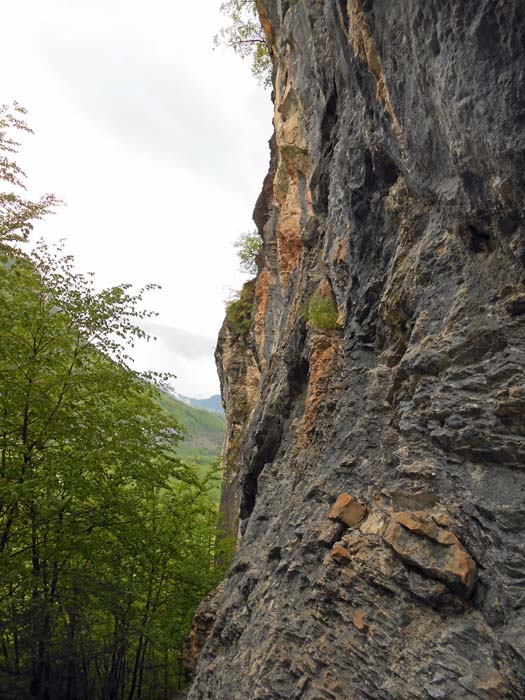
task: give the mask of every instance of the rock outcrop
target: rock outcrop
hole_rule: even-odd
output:
[[[220,331],[216,351],[216,362],[218,370],[225,413],[227,430],[221,458],[222,468],[221,512],[223,533],[230,538],[237,538],[239,508],[241,495],[240,474],[243,462],[242,457],[242,442],[248,423],[259,397],[260,374],[255,354],[255,344],[253,330],[243,327],[239,328],[231,319],[226,318]],[[249,307],[246,311],[247,318],[251,317],[254,292],[252,283],[247,283],[244,289]]]
[[[228,417],[238,425],[229,446],[236,459],[232,519],[239,515],[241,538],[191,690],[190,700],[480,700],[525,698],[525,90],[525,6],[521,0],[257,0],[274,63],[275,131],[271,167],[254,215],[265,244],[255,289],[254,323],[248,346],[222,334],[225,398]],[[311,298],[320,298],[337,311],[337,323],[324,324],[309,315]],[[237,391],[249,373],[252,399],[239,420],[233,419]],[[347,520],[331,509],[343,493],[355,514]]]

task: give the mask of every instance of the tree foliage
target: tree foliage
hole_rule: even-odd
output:
[[[216,46],[226,46],[232,48],[241,58],[251,58],[253,75],[266,87],[271,86],[272,64],[265,37],[259,18],[255,0],[228,0],[220,5],[221,12],[229,19],[230,24],[222,29],[215,37],[214,41]]]
[[[246,232],[240,235],[238,239],[234,244],[240,261],[240,270],[254,277],[257,273],[257,257],[262,250],[262,240],[256,230],[252,232]]]
[[[32,253],[22,254],[16,247],[56,198],[33,204],[15,198],[10,209],[0,211],[0,229],[9,233],[0,243],[0,628],[0,698],[54,700],[171,698],[181,681],[177,673],[181,645],[196,605],[222,574],[215,568],[217,508],[210,498],[211,477],[202,477],[175,456],[181,433],[178,423],[159,405],[157,386],[165,377],[153,374],[142,375],[130,369],[127,346],[146,335],[138,323],[150,313],[142,309],[143,290],[133,294],[128,284],[97,291],[91,278],[75,272],[72,259],[40,242]],[[0,140],[0,149],[5,153],[16,147],[5,129],[28,129],[4,110]],[[18,186],[21,172],[15,163],[2,162],[3,181]],[[9,213],[17,210],[19,225],[13,228]]]
[[[33,223],[53,211],[54,207],[60,203],[60,199],[50,194],[43,195],[37,202],[26,199],[19,192],[25,190],[25,173],[13,159],[21,143],[11,136],[13,131],[32,133],[25,120],[26,110],[15,102],[13,105],[0,105],[0,180],[7,185],[7,191],[0,192],[0,243],[9,243],[26,241],[33,227]]]

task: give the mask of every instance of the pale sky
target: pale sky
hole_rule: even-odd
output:
[[[35,239],[41,235],[50,241],[65,238],[67,252],[74,254],[79,272],[95,271],[97,285],[160,283],[162,290],[149,294],[147,306],[160,312],[151,328],[159,340],[136,349],[136,367],[176,373],[175,390],[188,396],[205,397],[220,391],[212,356],[229,289],[239,288],[243,280],[232,244],[241,232],[253,229],[251,214],[268,166],[272,111],[269,91],[258,86],[248,65],[230,51],[213,48],[213,36],[227,20],[219,12],[220,0],[16,0],[3,3],[0,33],[0,60],[3,68],[0,104],[17,101],[29,110],[28,120],[36,135],[25,137],[18,161],[27,173],[31,196],[52,192],[65,200],[68,205],[35,230]]]

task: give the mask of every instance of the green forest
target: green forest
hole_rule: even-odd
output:
[[[215,564],[228,559],[220,549],[228,545],[217,536],[218,468],[212,468],[224,430],[223,418],[178,405],[160,390],[169,377],[133,371],[128,353],[134,341],[148,337],[139,322],[151,315],[143,306],[143,297],[152,287],[134,291],[125,284],[98,291],[92,277],[76,273],[72,257],[31,238],[38,221],[51,213],[60,202],[50,194],[35,202],[25,198],[24,174],[16,163],[17,135],[30,131],[21,106],[0,108],[0,304],[0,696],[4,700],[51,699],[55,700],[171,698],[183,684],[180,660],[181,648],[197,604],[224,574]],[[182,442],[185,430],[191,437],[187,446]]]

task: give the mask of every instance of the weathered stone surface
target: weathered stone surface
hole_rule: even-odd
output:
[[[413,570],[408,574],[409,589],[414,595],[423,600],[433,607],[437,607],[442,603],[446,602],[449,590],[445,585],[428,577],[420,575],[417,571]]]
[[[430,514],[422,513],[401,512],[394,516],[390,525],[384,536],[385,540],[401,558],[409,564],[416,567],[428,575],[445,583],[453,589],[464,595],[469,596],[476,581],[477,575],[477,565],[454,534],[450,531],[437,526]]]
[[[362,521],[367,512],[366,506],[360,503],[351,495],[344,493],[339,495],[331,510],[329,515],[330,519],[339,521],[348,527],[354,527]]]
[[[221,504],[221,527],[226,535],[233,538],[237,537],[239,507],[241,494],[240,481],[240,472],[242,465],[242,439],[250,417],[259,397],[260,372],[257,363],[253,333],[239,335],[226,318],[219,334],[215,356],[217,364],[226,419],[227,431],[221,457],[222,475]]]
[[[352,558],[349,552],[346,548],[339,544],[335,544],[332,548],[330,552],[330,556],[337,561],[343,563],[350,560]]]
[[[326,545],[331,546],[339,539],[345,529],[345,525],[343,523],[331,521],[326,521],[323,525],[320,531],[318,539],[319,542]]]
[[[522,0],[258,0],[274,61],[275,128],[270,170],[254,215],[265,244],[256,285],[253,333],[238,346],[231,336],[223,380],[227,409],[237,426],[228,447],[236,456],[232,522],[240,515],[242,537],[190,695],[191,700],[449,700],[522,699],[525,695],[525,665],[522,632],[525,609],[525,421],[523,393],[525,370],[525,105],[524,78],[525,9]],[[339,493],[355,494],[370,512],[362,523],[334,540],[318,538]],[[336,305],[340,329],[326,332],[311,326],[304,314],[312,294],[324,289]],[[395,538],[409,554],[415,539],[426,556],[408,563],[383,538],[398,511],[433,513],[432,521],[420,520],[412,529],[396,522]],[[245,357],[253,379],[248,411],[235,418],[246,372],[236,360]],[[335,542],[349,552],[343,563],[328,555]],[[469,599],[464,599],[472,580],[470,558],[477,563],[477,579]]]
[[[224,590],[224,583],[222,583],[209,593],[199,606],[194,616],[191,630],[183,645],[182,666],[187,678],[192,677],[195,671],[202,650],[209,636],[217,614],[217,610],[221,595]]]
[[[354,614],[353,619],[353,623],[359,631],[365,631],[368,626],[365,620],[365,616],[362,610],[357,610]]]

